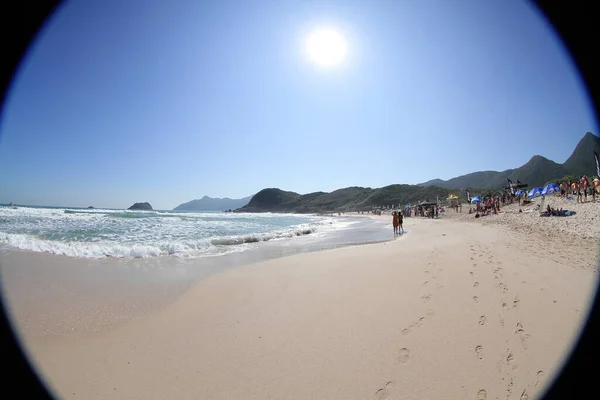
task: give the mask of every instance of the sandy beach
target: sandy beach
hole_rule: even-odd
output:
[[[517,229],[507,214],[470,221],[464,207],[461,217],[448,210],[440,219],[406,218],[404,224],[409,233],[390,242],[350,247],[291,256],[234,268],[204,278],[166,305],[101,330],[85,332],[73,338],[45,336],[35,324],[23,325],[26,348],[45,380],[61,398],[78,399],[448,399],[532,399],[542,394],[561,366],[583,327],[598,283],[596,238],[556,229],[553,235],[547,232],[553,226],[531,227],[519,213]],[[551,224],[578,221],[575,217],[597,212],[597,204],[580,205],[596,209],[569,218],[537,218]],[[27,299],[27,292],[11,291],[10,300],[15,307]],[[5,287],[18,284],[3,276]],[[61,302],[47,307],[61,307]]]

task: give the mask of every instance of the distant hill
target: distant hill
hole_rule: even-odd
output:
[[[597,172],[593,154],[595,150],[600,155],[600,137],[594,135],[589,131],[579,142],[571,156],[567,159],[563,165],[569,172],[571,174],[579,176],[586,174],[587,175],[596,175]]]
[[[508,178],[514,182],[518,180],[528,184],[530,188],[545,185],[548,181],[557,180],[567,175],[580,176],[584,174],[595,175],[596,171],[593,155],[594,150],[600,154],[600,138],[588,132],[580,141],[571,155],[564,164],[560,164],[538,155],[534,156],[525,164],[521,167],[500,172],[496,171],[481,171],[464,175],[447,180],[435,179],[418,185],[421,186],[436,186],[449,189],[459,189],[475,187],[485,189],[497,189],[506,186]]]
[[[450,192],[448,189],[430,186],[426,187],[411,185],[402,185],[396,184],[377,189],[358,187],[350,187],[337,190],[330,193],[318,192],[301,195],[297,193],[274,188],[263,189],[253,197],[248,204],[236,210],[238,212],[283,212],[306,213],[365,211],[381,206],[414,204],[425,201],[436,201],[436,195],[443,201],[447,198]]]
[[[179,211],[223,211],[231,209],[236,209],[245,206],[253,196],[249,196],[241,199],[219,198],[213,198],[205,196],[200,199],[193,200],[189,202],[181,204],[173,209]]]

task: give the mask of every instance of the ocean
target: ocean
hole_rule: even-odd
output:
[[[56,254],[71,257],[97,259],[107,258],[130,259],[172,257],[192,259],[219,256],[261,248],[267,242],[270,249],[281,255],[283,248],[289,253],[363,243],[377,242],[392,239],[387,224],[369,218],[267,213],[255,214],[176,211],[132,211],[126,210],[12,206],[0,206],[0,248]]]

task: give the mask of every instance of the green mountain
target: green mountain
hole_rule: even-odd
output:
[[[507,178],[514,182],[518,180],[528,184],[529,188],[543,186],[548,182],[558,180],[568,175],[579,176],[585,174],[589,176],[597,174],[593,153],[595,151],[600,154],[600,138],[588,132],[580,141],[571,155],[564,164],[560,164],[538,155],[534,156],[525,164],[521,167],[500,172],[496,171],[480,171],[453,178],[446,181],[438,179],[419,184],[419,186],[436,186],[451,189],[471,188],[498,189],[507,185]]]
[[[350,187],[337,190],[330,193],[319,192],[302,195],[297,193],[274,188],[263,189],[253,197],[247,205],[235,211],[240,212],[283,212],[306,213],[365,211],[381,206],[414,204],[426,201],[436,201],[437,197],[444,200],[449,196],[450,190],[433,186],[425,187],[413,185],[401,185],[397,184],[376,189],[360,187]]]
[[[284,212],[309,213],[364,211],[383,206],[415,204],[423,202],[434,202],[438,198],[444,201],[451,193],[464,200],[465,188],[469,188],[472,196],[479,194],[487,196],[502,190],[508,181],[527,183],[529,187],[543,186],[550,181],[555,181],[567,176],[594,175],[596,170],[593,154],[594,150],[600,154],[600,138],[587,132],[565,164],[559,164],[537,154],[521,167],[500,172],[496,171],[480,171],[457,177],[446,181],[435,179],[419,185],[397,184],[375,189],[360,187],[350,187],[337,190],[330,193],[318,192],[302,195],[294,192],[273,188],[264,189],[251,198],[247,205],[236,209],[237,212]]]
[[[563,165],[569,172],[569,173],[577,176],[586,175],[597,175],[597,171],[594,158],[594,151],[600,155],[600,137],[596,136],[588,131],[578,144],[571,156],[567,159]]]
[[[174,208],[174,210],[199,211],[222,211],[239,208],[247,204],[253,196],[249,196],[241,199],[219,198],[212,198],[205,195],[203,198],[190,201],[191,202],[184,203]]]

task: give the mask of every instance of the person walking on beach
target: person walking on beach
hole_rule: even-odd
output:
[[[398,220],[398,216],[396,212],[394,211],[392,214],[393,218],[393,222],[394,234],[397,234],[398,230],[398,224],[399,224]]]
[[[586,175],[583,175],[581,178],[580,188],[583,193],[584,198],[584,202],[587,202],[588,183],[588,180]]]
[[[403,216],[401,212],[398,217],[398,233],[401,234],[403,233]]]

